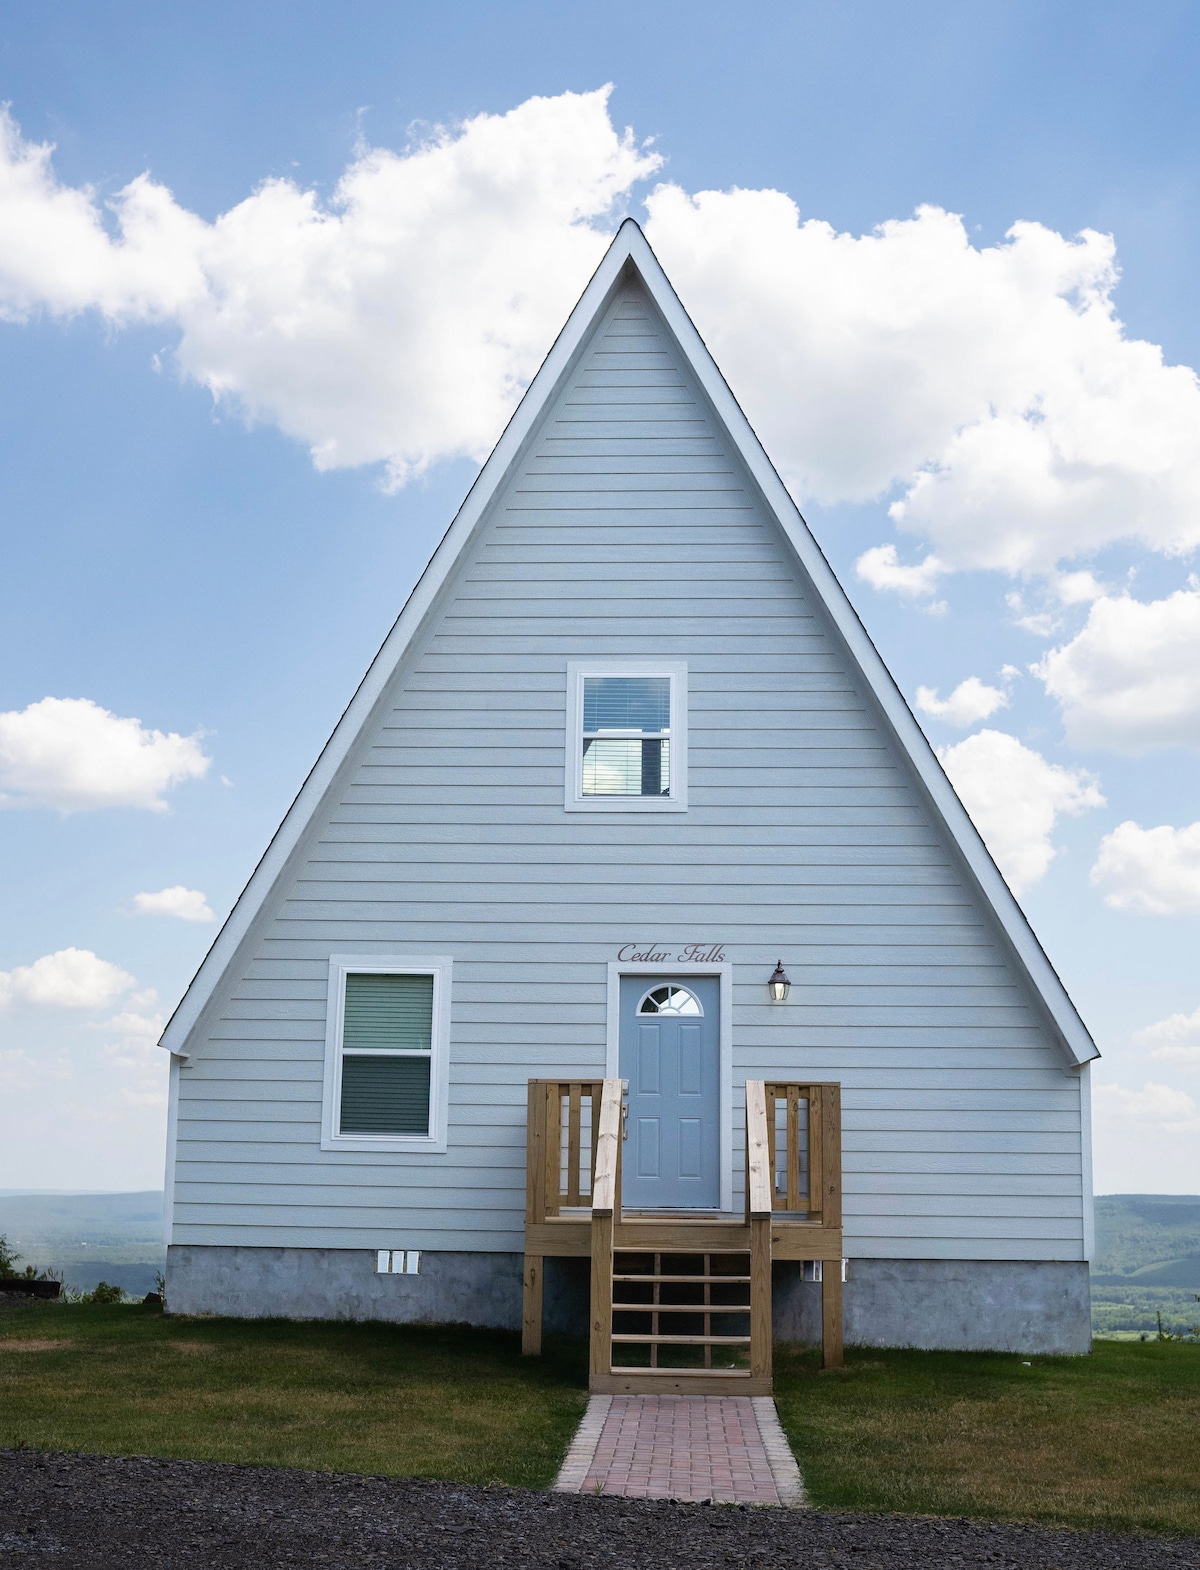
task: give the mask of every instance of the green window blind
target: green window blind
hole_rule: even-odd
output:
[[[364,974],[349,973],[346,977],[343,1047],[345,1051],[431,1051],[432,1029],[433,977],[428,975]]]
[[[429,1129],[433,995],[432,975],[363,974],[351,973],[346,976],[340,1126],[343,1133],[428,1135]]]
[[[363,1054],[345,1056],[342,1065],[341,1126],[342,1133],[427,1135],[429,1131],[430,1063],[428,1056],[370,1056]]]

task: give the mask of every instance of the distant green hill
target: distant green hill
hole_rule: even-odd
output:
[[[67,1284],[91,1290],[101,1278],[139,1296],[153,1288],[155,1275],[163,1266],[166,1254],[162,1242],[163,1196],[161,1191],[103,1194],[18,1193],[0,1191],[0,1232],[22,1257],[22,1262],[62,1271]]]
[[[1200,1196],[1154,1195],[1108,1195],[1095,1198],[1096,1249],[1092,1267],[1093,1328],[1096,1334],[1155,1334],[1160,1314],[1165,1330],[1189,1330],[1200,1322],[1200,1218]]]
[[[1096,1197],[1096,1255],[1092,1269],[1095,1283],[1116,1284],[1136,1279],[1146,1285],[1190,1286],[1200,1290],[1200,1196],[1112,1195]]]

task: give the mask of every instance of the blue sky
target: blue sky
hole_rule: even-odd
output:
[[[1200,638],[1197,366],[1200,362],[1197,72],[1200,18],[1192,5],[940,4],[357,6],[10,8],[0,26],[0,90],[13,119],[0,186],[0,504],[5,552],[0,595],[0,1185],[105,1188],[155,1185],[161,1177],[164,1070],[152,1041],[216,929],[243,883],[621,214],[640,218],[910,701],[929,688],[921,719],[961,788],[1098,1041],[1097,1186],[1102,1191],[1200,1189],[1200,826]],[[517,256],[458,336],[438,284],[475,295],[474,254]],[[433,364],[482,388],[476,408],[428,395]],[[371,290],[372,246],[412,300],[407,315]],[[332,306],[321,290],[323,248],[353,282]],[[411,209],[418,239],[374,236]],[[317,255],[277,287],[275,261]],[[147,172],[137,213],[122,191]]]

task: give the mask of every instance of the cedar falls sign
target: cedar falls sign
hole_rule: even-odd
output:
[[[654,941],[643,945],[633,942],[625,945],[618,950],[617,959],[620,963],[654,964],[705,965],[725,963],[724,944],[695,943],[686,945],[678,952],[674,952],[674,945],[664,947]]]

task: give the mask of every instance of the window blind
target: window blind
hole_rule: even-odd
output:
[[[344,1133],[428,1135],[429,1127],[434,979],[431,975],[352,973],[346,975],[342,1044],[340,1130]]]
[[[351,973],[346,976],[343,1051],[430,1051],[432,1032],[433,976],[427,975],[369,974]]]
[[[583,796],[658,796],[670,794],[671,681],[669,677],[584,676],[583,683],[582,786]]]
[[[584,735],[607,731],[652,733],[666,733],[670,726],[670,677],[584,677]]]
[[[364,1054],[345,1056],[342,1066],[341,1131],[347,1133],[427,1135],[429,1131],[430,1061],[428,1056],[369,1056]]]

